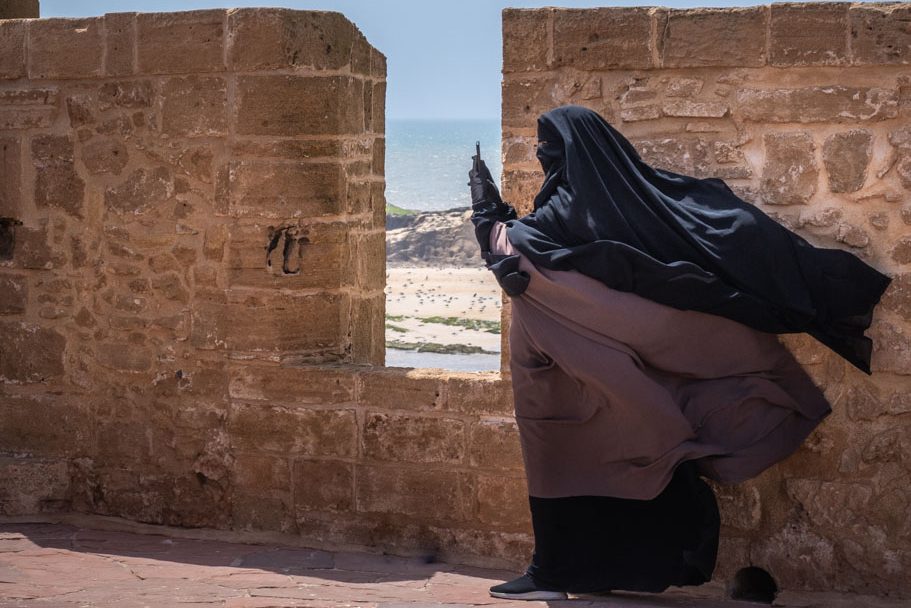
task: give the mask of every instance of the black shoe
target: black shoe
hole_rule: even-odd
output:
[[[569,599],[565,591],[549,590],[538,587],[531,577],[527,574],[524,574],[519,577],[508,582],[493,586],[489,588],[490,596],[495,597],[509,599],[534,600],[554,600]]]

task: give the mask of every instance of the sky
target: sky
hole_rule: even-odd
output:
[[[661,4],[645,4],[641,2],[617,2],[610,4],[605,0],[567,0],[562,2],[507,0],[287,0],[282,3],[245,0],[236,5],[217,0],[41,0],[41,17],[79,17],[126,11],[157,12],[241,6],[280,6],[294,9],[329,10],[343,12],[387,58],[387,119],[498,119],[500,115],[500,95],[502,52],[501,11],[504,7],[525,8],[557,5],[568,7],[619,6],[662,6],[680,8],[699,6],[750,6],[764,3],[702,0],[691,2],[669,0]]]

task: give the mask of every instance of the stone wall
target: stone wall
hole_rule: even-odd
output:
[[[733,9],[671,9],[662,7],[508,10],[504,12],[503,116],[504,198],[526,213],[543,177],[533,152],[538,114],[570,102],[595,109],[627,136],[649,164],[688,175],[723,178],[733,190],[818,246],[845,248],[895,278],[880,307],[870,333],[876,345],[872,377],[860,372],[804,334],[781,336],[832,401],[835,410],[797,454],[753,480],[736,487],[717,487],[723,512],[724,535],[719,562],[719,577],[751,564],[767,569],[784,588],[852,591],[911,596],[911,244],[911,3],[781,3]],[[504,306],[504,327],[509,319],[508,300]],[[504,363],[509,359],[504,331]]]
[[[38,18],[39,14],[39,0],[4,0],[0,7],[0,19]]]
[[[524,476],[508,383],[497,373],[475,374],[384,368],[384,140],[385,58],[340,14],[261,9],[154,14],[109,14],[100,19],[0,21],[0,98],[0,512],[7,516],[60,517],[76,512],[158,524],[294,534],[310,545],[366,547],[480,564],[520,566],[532,549]]]

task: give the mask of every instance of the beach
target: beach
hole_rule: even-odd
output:
[[[387,365],[435,367],[473,371],[499,369],[501,296],[500,287],[480,257],[468,209],[445,210],[387,217],[386,328]]]

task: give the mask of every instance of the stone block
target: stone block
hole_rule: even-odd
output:
[[[371,297],[353,297],[351,303],[351,312],[347,334],[350,340],[351,362],[380,366],[385,366],[385,294],[381,292]]]
[[[911,331],[905,326],[883,320],[875,319],[867,335],[873,340],[873,357],[871,361],[871,371],[876,372],[889,372],[901,375],[911,375]],[[911,239],[905,240],[911,243]]]
[[[70,490],[68,464],[66,460],[51,460],[32,458],[18,458],[2,456],[0,460],[0,512],[4,515],[32,515],[38,513],[69,510]]]
[[[907,26],[911,16],[911,6],[902,2],[879,2],[875,3],[852,3],[848,12],[849,18],[852,55],[852,65],[906,65],[911,63],[911,31]]]
[[[121,139],[110,137],[99,137],[88,141],[81,148],[82,161],[89,173],[96,174],[110,173],[118,176],[129,161],[129,154]]]
[[[727,103],[717,102],[709,102],[697,101],[686,99],[676,99],[665,102],[661,107],[663,114],[668,116],[683,117],[712,118],[720,118],[727,115],[729,109]]]
[[[115,108],[130,109],[138,109],[149,108],[156,100],[156,84],[149,80],[116,80],[106,82],[99,87],[98,98],[98,109],[105,111]]]
[[[766,38],[769,15],[769,6],[681,9],[667,9],[666,27],[659,22],[656,44],[662,67],[674,68],[717,66],[758,67],[765,65],[767,59]]]
[[[770,6],[769,64],[777,66],[843,65],[849,63],[847,35],[849,2],[798,3],[794,2],[774,2]]]
[[[319,366],[270,366],[241,363],[231,363],[228,373],[230,397],[250,401],[267,401],[274,404],[307,405],[354,403],[355,397],[355,376],[353,371],[345,367]]]
[[[53,328],[46,328],[27,321],[0,321],[0,343],[3,347],[0,351],[0,376],[8,382],[21,383],[30,383],[45,382],[62,376],[65,372],[63,359],[66,347],[66,338]]]
[[[231,512],[233,524],[243,529],[258,529],[287,532],[293,528],[290,463],[287,457],[251,452],[238,452],[235,457],[234,467],[233,490],[231,498]]]
[[[109,210],[120,213],[139,214],[143,213],[147,208],[161,204],[173,196],[175,189],[173,176],[167,167],[156,167],[152,168],[139,168],[135,170],[124,180],[118,185],[107,189],[104,194],[105,205]]]
[[[0,9],[0,20],[13,19],[18,19],[39,18],[39,0],[6,0]]]
[[[776,133],[772,132],[763,134],[765,150],[765,162],[763,166],[760,187],[763,203],[777,205],[806,204],[815,193],[818,175],[818,169],[815,159],[815,148],[812,136],[806,132],[790,132]]]
[[[13,218],[21,218],[23,213],[22,204],[21,163],[21,147],[20,140],[15,137],[0,137],[0,217]]]
[[[36,175],[35,182],[34,199],[37,207],[57,207],[78,218],[83,218],[83,202],[85,191],[85,183],[76,173],[74,163],[74,143],[67,135],[43,135],[35,137],[31,140],[32,160]]]
[[[513,396],[511,383],[503,379],[498,372],[482,373],[465,373],[453,372],[447,375],[444,385],[445,397],[443,410],[473,415],[493,415],[510,416],[514,415]]]
[[[162,131],[165,135],[190,137],[197,136],[215,136],[227,134],[227,87],[224,79],[219,77],[189,76],[172,78],[165,81],[162,87]]]
[[[54,87],[40,87],[38,88],[21,88],[0,90],[0,130],[42,128],[50,127],[58,113],[58,90]]]
[[[290,136],[361,133],[364,125],[363,105],[354,101],[362,98],[364,82],[349,76],[307,76],[270,74],[270,75],[238,76],[235,122],[237,133],[241,135],[271,135]],[[374,126],[380,132],[380,126]]]
[[[366,372],[359,374],[358,403],[374,409],[426,411],[442,409],[442,379],[438,373],[418,369],[396,368],[388,368],[383,370]]]
[[[320,511],[329,512],[354,511],[354,464],[331,460],[314,460],[294,459],[292,472],[293,486],[293,506],[296,511]]]
[[[371,127],[370,131],[380,134],[385,133],[385,110],[386,88],[386,81],[381,82],[377,82],[372,85],[372,91],[371,98],[372,110]],[[368,83],[363,86],[371,86]]]
[[[0,278],[0,314],[7,315],[17,315],[25,312],[28,302],[28,281],[26,275],[2,275]]]
[[[517,426],[514,421],[507,421],[482,419],[472,425],[470,445],[470,464],[474,467],[512,470],[524,470],[524,464]]]
[[[91,456],[94,450],[92,412],[82,398],[49,393],[29,395],[5,395],[0,402],[0,444],[6,452],[32,456]]]
[[[823,144],[822,153],[827,175],[830,192],[854,192],[860,190],[864,184],[873,149],[873,135],[870,131],[863,129],[853,129],[845,132],[834,133],[826,138]]]
[[[349,64],[356,30],[343,14],[336,12],[314,11],[303,11],[269,8],[243,8],[228,10],[229,50],[229,65],[236,71],[255,71],[290,68],[329,69],[339,69]]]
[[[418,416],[403,414],[392,414],[368,411],[364,425],[362,438],[363,456],[368,459],[387,461],[458,464],[463,461],[466,441],[465,425],[461,420],[453,418]]]
[[[232,224],[229,229],[227,248],[228,285],[232,287],[243,286],[269,288],[312,288],[335,289],[354,282],[354,273],[349,261],[349,225],[342,222],[316,223],[303,225],[277,222],[269,225],[259,223],[249,224]]]
[[[279,218],[307,218],[340,214],[343,209],[342,189],[343,185],[342,166],[334,163],[315,163],[260,161],[233,161],[229,164],[225,182],[227,214],[237,217]]]
[[[906,321],[911,322],[911,273],[906,272],[904,273],[898,273],[893,275],[893,280],[884,294],[881,303],[884,308],[897,314]]]
[[[354,409],[310,409],[253,404],[233,403],[230,408],[226,426],[232,444],[236,449],[260,452],[273,452],[283,455],[295,455],[325,457],[354,457],[356,453],[356,437],[357,427]]]
[[[138,72],[154,74],[174,74],[224,71],[224,30],[225,10],[197,10],[169,13],[141,13],[137,15],[136,31]]]
[[[257,292],[228,290],[224,302],[208,301],[197,296],[199,303],[192,312],[191,345],[201,349],[222,349],[269,353],[294,352],[322,354],[330,358],[337,358],[342,338],[342,311],[347,309],[347,302],[342,295],[333,293],[305,294]]]
[[[651,16],[649,7],[613,7],[598,9],[556,9],[553,15],[553,66],[558,67],[571,67],[578,70],[633,69],[653,67],[651,47]],[[536,27],[532,35],[540,35]],[[504,35],[504,53],[507,45]]]
[[[506,8],[502,13],[503,63],[502,73],[540,71],[549,69],[548,55],[549,39],[548,30],[553,19],[554,9],[518,9]]]
[[[74,19],[53,18],[36,20],[29,23],[28,34],[28,76],[33,79],[66,79],[89,78],[103,75],[103,56],[104,52],[103,29],[103,22],[102,18]]]
[[[348,268],[355,270],[357,278],[357,286],[369,290],[382,290],[385,284],[386,276],[386,249],[385,232],[379,231],[370,233],[351,235],[354,242],[353,255],[353,265]]]
[[[105,75],[110,76],[120,76],[133,74],[135,70],[136,26],[136,13],[109,13],[104,15],[105,35]]]
[[[26,21],[0,21],[0,80],[21,78],[26,75],[26,65],[25,61],[26,53]]]
[[[532,129],[535,133],[538,115],[559,105],[563,102],[555,92],[556,84],[553,76],[529,77],[511,76],[507,75],[504,79],[502,85],[502,120],[504,128],[511,127]]]
[[[735,98],[742,119],[746,121],[779,123],[788,122],[810,123],[815,122],[854,123],[860,120],[878,121],[894,118],[898,115],[898,95],[895,89],[852,87],[841,85],[771,89],[754,89],[744,88],[736,91]]]
[[[465,521],[472,518],[476,487],[476,481],[473,475],[454,470],[427,468],[401,468],[393,466],[358,465],[356,469],[356,510],[361,513],[385,513],[405,515],[418,520],[427,520],[443,522]]]
[[[523,477],[509,477],[489,475],[479,475],[477,481],[478,503],[478,520],[482,523],[500,530],[517,531],[533,534],[527,486],[526,481]]]

